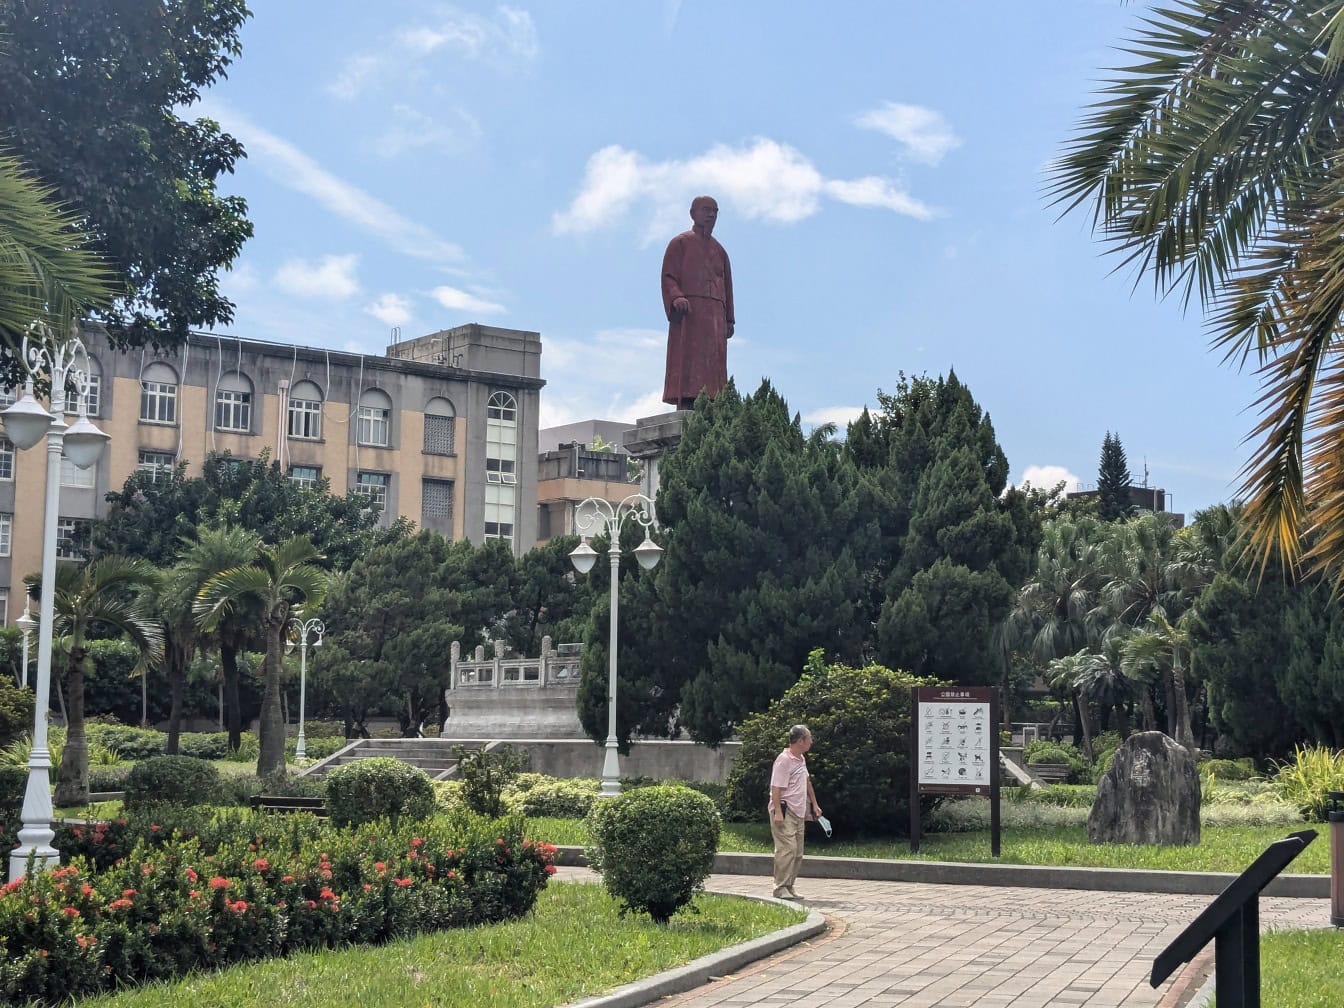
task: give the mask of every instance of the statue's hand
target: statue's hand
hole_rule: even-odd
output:
[[[680,296],[673,299],[672,304],[673,311],[683,315],[690,313],[691,307],[688,298]]]

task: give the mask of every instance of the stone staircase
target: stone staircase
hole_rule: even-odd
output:
[[[477,740],[421,738],[374,738],[353,740],[331,756],[304,770],[299,776],[321,777],[335,767],[374,757],[389,757],[399,759],[423,770],[434,780],[452,780],[457,775],[457,763],[452,754],[453,746],[460,745],[468,749],[484,748],[490,750],[503,743],[493,740]]]

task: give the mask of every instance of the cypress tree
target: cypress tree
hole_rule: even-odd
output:
[[[1098,472],[1098,513],[1103,520],[1114,521],[1129,517],[1134,511],[1128,489],[1132,482],[1132,476],[1129,470],[1125,452],[1118,436],[1108,431],[1103,441]]]

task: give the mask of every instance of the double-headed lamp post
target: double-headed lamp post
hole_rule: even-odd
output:
[[[610,578],[608,733],[605,748],[600,797],[609,798],[620,795],[619,763],[616,722],[618,646],[620,531],[625,520],[630,517],[646,529],[644,541],[632,551],[643,570],[651,570],[659,563],[663,550],[648,536],[648,530],[654,523],[654,501],[638,492],[615,504],[602,498],[588,498],[578,505],[576,511],[576,525],[581,534],[596,529],[599,534],[605,532],[609,538]],[[588,544],[586,536],[569,555],[574,566],[581,574],[592,570],[598,555]]]
[[[37,624],[29,614],[26,595],[24,613],[14,621],[22,636],[22,668],[18,683],[21,688],[29,685],[29,656],[30,634]]]
[[[74,368],[76,353],[89,361],[82,341],[76,335],[63,342],[54,341],[44,326],[35,326],[23,340],[22,356],[29,375],[23,396],[0,413],[6,436],[19,451],[31,448],[46,436],[47,461],[41,571],[41,585],[33,734],[28,766],[29,774],[21,813],[22,827],[18,834],[19,845],[11,852],[9,876],[12,881],[25,875],[29,858],[33,858],[35,870],[44,871],[59,857],[53,841],[50,783],[51,758],[47,745],[47,711],[50,695],[54,613],[54,594],[62,453],[77,467],[85,470],[97,462],[109,437],[90,422],[87,416],[88,371]],[[33,375],[44,370],[51,382],[50,411],[43,407],[34,396]],[[68,427],[64,421],[68,382],[76,386],[79,404],[78,419]]]
[[[306,759],[305,718],[306,692],[306,658],[310,636],[314,649],[321,646],[325,629],[323,621],[315,617],[304,620],[298,617],[291,617],[287,622],[292,647],[296,640],[300,653],[300,697],[298,730],[295,754],[297,759]]]

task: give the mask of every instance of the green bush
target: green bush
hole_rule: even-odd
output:
[[[435,810],[435,795],[431,780],[423,770],[400,760],[388,757],[374,757],[360,760],[334,768],[326,775],[328,812],[334,825],[340,826],[365,823],[385,818],[395,825],[403,819],[420,820],[429,818]]]
[[[1282,800],[1298,808],[1304,818],[1310,821],[1324,821],[1329,806],[1327,791],[1344,791],[1344,750],[1336,751],[1324,746],[1297,747],[1292,761],[1276,765],[1275,781]]]
[[[843,665],[825,665],[820,651],[813,651],[801,679],[764,712],[749,716],[738,728],[741,746],[728,780],[726,803],[732,817],[753,821],[765,821],[772,762],[785,745],[789,728],[798,722],[809,725],[815,746],[806,759],[819,803],[826,810],[838,836],[859,834],[906,835],[909,821],[910,688],[935,682],[873,664],[857,670]],[[927,814],[939,803],[927,798],[922,807]]]
[[[0,812],[21,808],[29,775],[27,769],[16,766],[0,766]]]
[[[220,781],[218,769],[209,762],[185,756],[155,756],[137,763],[130,771],[125,779],[123,805],[128,810],[149,808],[160,805],[190,805],[211,804],[218,799]]]
[[[163,732],[125,725],[91,721],[85,729],[90,742],[110,751],[127,760],[143,760],[163,754],[167,736]]]
[[[182,733],[179,737],[178,754],[206,760],[223,760],[229,755],[228,732],[214,732],[212,733]]]
[[[19,687],[7,679],[0,680],[0,747],[8,745],[33,730],[34,696],[33,690]]]
[[[305,733],[306,739],[310,744],[313,739],[321,738],[325,739],[330,738],[337,739],[342,742],[346,741],[344,725],[340,721],[318,720],[306,720],[305,725]]]
[[[1221,782],[1239,782],[1253,780],[1259,776],[1253,759],[1248,757],[1237,759],[1211,759],[1200,763],[1198,769],[1201,776],[1215,778]]]
[[[589,779],[573,779],[569,780],[553,780],[535,786],[519,793],[523,812],[530,817],[586,818],[598,796],[600,785],[598,781]]]
[[[129,765],[109,766],[91,766],[89,774],[90,790],[93,793],[115,792],[124,790],[126,779],[133,768]]]
[[[713,866],[721,828],[720,816],[711,798],[683,785],[662,785],[637,789],[594,805],[587,820],[592,843],[587,853],[590,865],[602,875],[605,888],[626,910],[648,913],[656,923],[664,924],[701,889]]]
[[[527,763],[527,755],[507,745],[492,751],[484,748],[470,749],[460,745],[454,745],[451,752],[458,765],[458,778],[462,784],[462,798],[470,809],[480,815],[496,818],[503,814],[504,806],[502,796]]]
[[[1091,808],[1096,798],[1096,786],[1088,784],[1084,785],[1058,784],[1036,789],[1021,789],[1025,791],[1024,799],[1030,802],[1067,808]]]
[[[314,760],[320,760],[332,755],[347,745],[349,741],[340,735],[332,736],[306,737],[305,742],[305,754],[307,759]],[[295,755],[294,746],[287,746],[290,757]]]
[[[1024,756],[1028,765],[1037,764],[1066,764],[1070,770],[1069,783],[1088,783],[1091,779],[1091,770],[1081,751],[1070,743],[1045,740],[1037,740],[1030,743],[1025,747]]]

